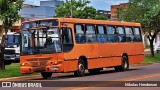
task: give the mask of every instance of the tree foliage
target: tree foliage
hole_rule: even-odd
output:
[[[69,16],[75,16],[84,9],[87,4],[90,3],[88,0],[77,0],[79,1],[73,0],[67,0],[62,4],[64,5],[58,6],[57,5],[56,12],[56,16],[60,17]]]
[[[95,19],[100,20],[109,20],[111,18],[109,18],[105,15],[98,13],[97,13],[95,17]]]
[[[56,17],[67,17],[71,16],[77,18],[81,18],[85,19],[89,18],[94,19],[101,19],[105,20],[109,19],[104,17],[106,16],[99,15],[94,7],[90,6],[88,6],[86,5],[90,3],[90,1],[88,0],[66,0],[65,4],[64,2],[62,6],[57,6],[56,11],[55,9],[56,15]]]
[[[19,16],[18,12],[21,8],[23,2],[20,0],[18,0],[14,2],[11,0],[0,0],[0,19],[3,23],[3,28],[4,26],[5,30],[7,29],[11,29],[12,25],[17,21],[20,19],[20,14]]]
[[[126,8],[120,8],[117,13],[118,13],[118,18],[119,20],[135,22],[140,22],[144,31],[146,31],[150,34],[148,34],[148,38],[150,42],[151,55],[154,57],[153,44],[153,42],[157,35],[160,30],[160,0],[130,0],[129,3],[128,7]]]
[[[7,34],[8,30],[12,28],[13,24],[20,19],[20,15],[18,13],[19,10],[21,9],[23,2],[22,0],[0,0],[0,20],[2,21],[2,25],[5,31],[5,38],[4,42],[1,43],[1,48],[0,46],[1,51],[0,60],[0,69],[4,70],[5,69],[4,60],[3,55],[4,57],[4,51],[5,45],[7,41]]]

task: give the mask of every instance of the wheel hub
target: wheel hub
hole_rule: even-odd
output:
[[[79,71],[82,73],[84,70],[84,66],[81,64],[79,64]]]

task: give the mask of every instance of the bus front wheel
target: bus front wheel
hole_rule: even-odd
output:
[[[51,78],[52,74],[51,72],[41,72],[41,77],[42,75],[43,79],[46,79]]]
[[[121,66],[117,66],[113,67],[115,68],[115,71],[125,71],[129,69],[129,64],[127,56],[122,56],[122,62]]]
[[[74,75],[80,77],[84,76],[85,72],[85,65],[83,60],[81,59],[79,59],[78,64],[78,70],[74,72]]]

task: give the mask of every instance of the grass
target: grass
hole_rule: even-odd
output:
[[[31,74],[21,74],[20,71],[20,66],[17,62],[17,64],[6,65],[6,70],[0,70],[0,78],[16,77],[21,76],[25,76],[34,75],[37,73]],[[145,55],[145,60],[141,63],[144,64],[157,62],[160,62],[160,54],[155,54],[155,57],[150,57],[150,55]]]
[[[13,77],[23,76],[34,75],[32,74],[21,74],[20,71],[20,67],[19,63],[15,63],[17,64],[6,65],[6,70],[0,70],[0,78],[4,78]]]
[[[141,63],[144,64],[157,62],[160,62],[160,54],[155,54],[155,57],[151,57],[150,54],[146,54],[148,55],[145,55],[145,60]]]

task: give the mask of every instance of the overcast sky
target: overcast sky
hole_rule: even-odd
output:
[[[125,3],[129,1],[127,0],[90,0],[91,2],[89,5],[94,7],[98,10],[110,10],[110,6],[112,5],[116,5],[121,3]],[[46,1],[48,0],[25,0],[25,4],[26,3],[37,5],[39,6],[40,2],[41,1]]]

